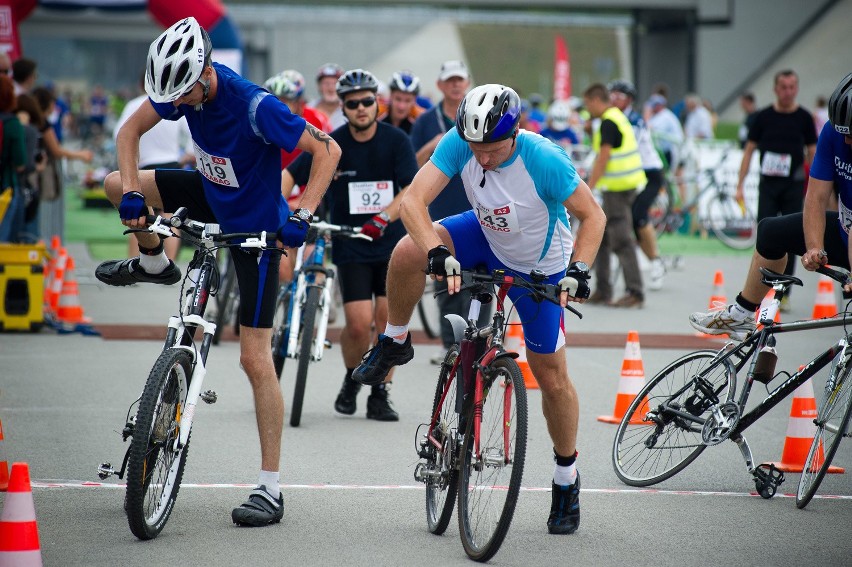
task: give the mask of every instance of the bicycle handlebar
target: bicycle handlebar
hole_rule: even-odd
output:
[[[172,217],[167,218],[157,215],[146,215],[146,221],[149,226],[143,229],[129,229],[124,233],[141,232],[150,232],[165,237],[171,237],[175,236],[171,228],[180,229],[198,240],[207,240],[217,243],[228,242],[234,240],[240,240],[244,242],[229,244],[243,248],[250,248],[261,249],[274,248],[277,240],[277,235],[266,231],[234,233],[221,233],[219,224],[212,223],[205,223],[188,218],[186,209],[182,206]]]
[[[485,274],[472,270],[461,270],[462,284],[459,291],[475,289],[494,294],[493,290],[487,289],[488,285],[499,286],[507,283],[514,287],[520,287],[532,292],[535,298],[543,299],[561,306],[561,295],[562,291],[559,285],[529,281],[502,269],[497,269],[490,273]],[[582,320],[583,315],[577,309],[567,304],[564,308],[570,311]],[[448,292],[447,288],[436,292],[435,296]]]
[[[818,273],[828,276],[838,282],[843,286],[852,283],[852,275],[848,272],[838,270],[827,265],[819,266],[815,271]],[[852,292],[843,291],[843,299],[852,299]]]
[[[319,217],[314,217],[314,221],[311,223],[309,231],[329,231],[334,236],[343,236],[351,238],[355,238],[370,241],[374,240],[371,237],[361,233],[361,228],[344,225],[339,225],[328,223],[317,218]]]

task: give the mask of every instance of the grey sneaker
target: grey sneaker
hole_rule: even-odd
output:
[[[719,308],[706,312],[694,312],[688,318],[693,328],[703,333],[713,335],[719,335],[728,334],[732,339],[742,341],[752,332],[756,330],[756,323],[753,315],[742,318],[736,312],[732,313],[732,305],[725,306],[715,301],[714,306]]]
[[[658,258],[652,259],[649,274],[648,289],[656,291],[662,289],[663,285],[663,281],[666,274],[666,268],[662,258]]]

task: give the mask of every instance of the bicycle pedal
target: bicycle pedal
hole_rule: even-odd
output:
[[[218,397],[215,391],[211,390],[208,390],[200,394],[201,399],[207,404],[211,404],[216,403]]]
[[[109,462],[103,463],[97,467],[98,476],[102,481],[116,474],[116,472]]]

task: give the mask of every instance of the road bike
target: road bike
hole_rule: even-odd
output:
[[[119,471],[115,471],[109,462],[98,466],[98,477],[105,479],[113,475],[127,479],[125,508],[131,532],[138,538],[144,540],[153,539],[162,531],[172,512],[179,490],[187,457],[193,420],[199,399],[208,404],[217,402],[217,394],[211,390],[201,391],[207,371],[206,364],[216,325],[204,318],[210,297],[219,293],[220,276],[214,251],[226,247],[284,252],[275,245],[275,233],[260,232],[222,234],[218,224],[207,224],[189,219],[187,210],[182,207],[169,219],[150,216],[148,229],[131,229],[124,233],[147,231],[166,237],[174,236],[170,228],[180,228],[183,239],[191,241],[196,249],[180,289],[180,314],[169,318],[164,346],[148,377],[141,396],[131,404],[122,433],[123,441],[131,440]],[[196,337],[198,330],[202,333],[200,344]]]
[[[526,391],[522,373],[515,359],[519,354],[505,350],[503,343],[508,320],[503,303],[512,286],[524,287],[536,301],[546,300],[559,304],[560,289],[557,285],[541,283],[546,276],[536,269],[530,276],[532,281],[527,281],[500,269],[486,275],[463,269],[461,290],[471,290],[471,301],[467,320],[458,315],[448,315],[457,341],[448,351],[441,367],[429,422],[418,427],[415,438],[416,451],[421,460],[415,468],[414,479],[426,484],[426,515],[429,532],[439,535],[447,529],[457,495],[459,528],[465,552],[474,560],[485,562],[497,553],[509,529],[521,485],[527,440],[528,414]],[[496,308],[490,326],[476,327],[481,305],[496,298]]]
[[[682,228],[689,215],[697,215],[697,221],[702,230],[709,230],[724,244],[733,249],[742,250],[752,248],[756,239],[757,225],[755,218],[744,204],[737,201],[724,182],[719,180],[722,167],[729,154],[729,150],[725,150],[715,165],[704,169],[695,179],[705,180],[693,197],[679,209],[675,209],[676,198],[674,189],[683,179],[669,177],[649,210],[649,220],[655,228],[659,237],[665,234],[673,234]]]
[[[333,237],[358,238],[371,241],[371,237],[360,234],[360,228],[337,225],[316,220],[311,224],[310,235],[315,241],[312,251],[306,252],[306,245],[298,248],[293,280],[289,283],[280,287],[273,320],[272,353],[276,373],[280,382],[286,358],[298,359],[298,363],[295,380],[293,401],[290,407],[290,425],[297,428],[300,424],[309,364],[322,360],[325,348],[331,348],[326,338],[330,310],[332,306],[335,272],[333,268],[325,266],[325,258]],[[306,253],[309,260],[303,262]]]
[[[616,432],[612,452],[612,461],[617,476],[628,485],[641,487],[655,484],[674,476],[697,458],[707,447],[717,445],[729,439],[738,445],[759,494],[764,498],[771,498],[784,480],[784,473],[768,462],[755,466],[752,453],[743,432],[797,388],[825,367],[831,365],[830,375],[826,383],[826,401],[822,404],[816,420],[817,433],[798,492],[797,501],[803,507],[816,490],[842,437],[848,435],[850,396],[852,389],[852,331],[845,329],[852,321],[852,313],[842,313],[835,317],[786,323],[774,322],[781,300],[791,285],[803,285],[800,279],[761,268],[763,284],[773,287],[775,297],[757,316],[762,327],[751,333],[738,345],[733,340],[717,351],[703,350],[687,354],[665,367],[641,389],[628,408]],[[774,370],[776,355],[772,354],[778,334],[826,328],[843,327],[843,336],[826,350],[791,374]],[[767,397],[747,412],[745,408],[755,380],[767,386]],[[818,271],[844,284],[850,281],[849,274],[823,266]],[[737,374],[747,367],[745,379],[737,398]],[[824,453],[819,451],[820,441],[826,435],[832,435]],[[787,377],[779,383],[773,384],[781,374]]]

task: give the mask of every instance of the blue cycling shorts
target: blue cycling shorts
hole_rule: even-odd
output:
[[[526,348],[536,353],[545,354],[554,353],[565,344],[564,321],[564,308],[547,301],[536,302],[530,297],[529,292],[519,287],[512,287],[507,294],[513,303],[522,322]],[[439,220],[448,231],[453,242],[456,258],[464,269],[473,269],[479,266],[485,266],[488,270],[503,269],[515,276],[530,281],[530,274],[522,274],[505,266],[494,254],[487,241],[473,210]],[[546,276],[545,283],[556,284],[564,275],[564,271]]]

